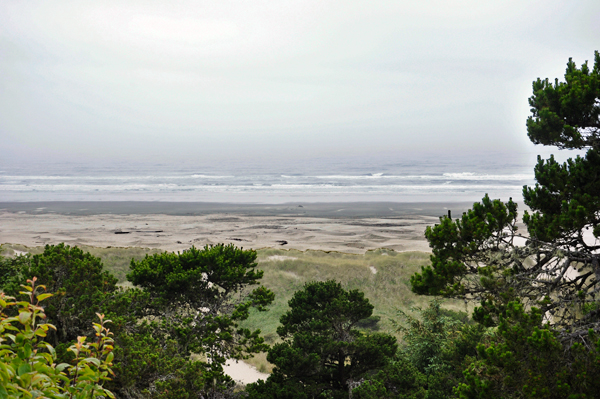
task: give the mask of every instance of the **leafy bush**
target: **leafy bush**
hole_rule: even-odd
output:
[[[104,315],[98,315],[101,323],[94,323],[93,327],[96,333],[96,340],[90,343],[86,342],[86,337],[78,337],[77,342],[68,349],[74,354],[74,364],[63,363],[56,365],[56,353],[53,346],[43,340],[49,331],[56,329],[53,325],[40,322],[46,318],[44,308],[40,306],[40,302],[52,297],[51,293],[40,293],[46,287],[42,285],[35,286],[36,277],[28,281],[29,285],[23,285],[24,291],[19,293],[28,296],[28,301],[15,302],[13,297],[0,294],[0,382],[0,398],[34,398],[39,397],[84,399],[98,397],[115,397],[112,393],[103,387],[112,371],[113,348],[111,334],[105,325],[110,320],[104,320]],[[5,311],[16,306],[19,316],[8,316]]]

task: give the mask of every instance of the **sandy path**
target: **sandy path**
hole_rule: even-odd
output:
[[[245,384],[253,383],[261,379],[265,380],[268,378],[269,374],[259,372],[257,369],[250,365],[241,361],[228,360],[224,368],[224,372],[231,377],[238,383]]]

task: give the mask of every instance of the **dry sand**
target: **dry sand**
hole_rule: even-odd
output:
[[[224,366],[224,370],[225,374],[229,375],[236,383],[245,385],[251,383],[253,383],[261,379],[265,380],[268,378],[269,374],[259,372],[256,368],[244,362],[235,360],[229,359]]]
[[[369,249],[386,248],[398,251],[413,250],[425,251],[429,249],[423,238],[425,226],[435,223],[437,219],[432,217],[388,218],[366,218],[362,219],[348,218],[323,218],[250,216],[219,214],[204,216],[140,215],[94,215],[90,216],[47,214],[36,215],[1,212],[0,217],[0,243],[16,243],[28,246],[36,246],[64,242],[71,245],[87,245],[101,247],[150,247],[173,251],[181,251],[193,245],[201,247],[207,244],[232,243],[245,248],[281,247],[302,250],[309,249],[355,253],[363,253]]]
[[[64,242],[71,245],[87,245],[101,247],[151,247],[171,251],[181,251],[193,245],[197,247],[219,243],[233,243],[242,247],[256,249],[270,247],[303,250],[308,249],[354,253],[363,253],[369,249],[384,248],[400,251],[414,250],[429,251],[423,236],[424,228],[439,221],[438,216],[447,212],[444,206],[439,204],[399,204],[383,203],[279,205],[240,205],[214,204],[210,207],[187,208],[181,204],[157,203],[141,204],[137,209],[130,203],[0,203],[0,243],[10,243],[34,246]],[[464,204],[450,204],[453,210],[462,211]]]

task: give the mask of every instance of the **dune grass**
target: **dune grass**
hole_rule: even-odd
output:
[[[382,317],[380,323],[382,330],[389,331],[394,328],[388,320],[395,317],[397,308],[407,309],[413,306],[422,304],[430,299],[418,297],[411,292],[409,282],[410,276],[430,260],[427,253],[413,252],[399,253],[387,250],[370,251],[363,255],[358,255],[334,252],[282,250],[274,249],[259,250],[258,262],[260,267],[264,271],[263,284],[275,292],[276,299],[269,312],[260,313],[256,311],[245,325],[250,328],[261,328],[267,340],[274,336],[281,316],[288,308],[287,303],[295,292],[303,287],[305,283],[312,281],[324,281],[332,279],[338,281],[347,289],[360,289],[375,307],[373,315]]]

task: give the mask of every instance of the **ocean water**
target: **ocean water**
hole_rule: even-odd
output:
[[[255,203],[381,201],[410,202],[478,201],[486,192],[493,198],[520,200],[523,186],[534,184],[532,160],[511,160],[500,157],[493,158],[465,159],[459,158],[401,159],[373,157],[369,159],[359,158],[315,159],[291,162],[268,163],[258,160],[250,162],[227,161],[210,163],[142,163],[138,162],[96,163],[39,163],[33,162],[0,164],[0,202],[59,201],[165,201]]]

